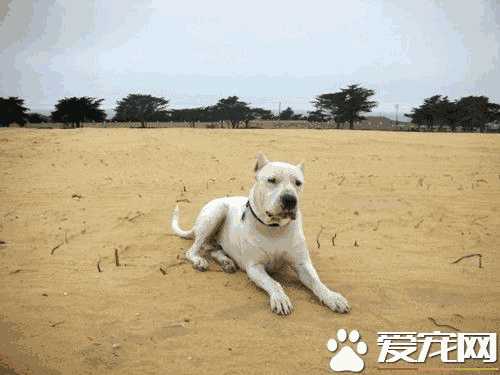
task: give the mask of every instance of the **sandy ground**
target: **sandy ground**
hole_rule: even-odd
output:
[[[393,330],[430,331],[438,329],[428,318],[466,332],[500,331],[500,136],[475,134],[422,134],[349,131],[282,130],[113,129],[44,130],[4,129],[0,131],[0,362],[0,373],[35,374],[191,374],[330,373],[326,342],[339,328],[358,329],[369,346],[365,373],[385,373],[376,369],[376,332]],[[342,316],[322,307],[289,271],[279,277],[295,306],[294,314],[285,318],[270,313],[267,296],[250,283],[244,273],[225,274],[214,265],[204,274],[179,261],[190,242],[170,235],[169,219],[177,200],[181,200],[181,225],[189,227],[201,206],[212,198],[227,195],[246,195],[252,182],[254,159],[257,150],[264,150],[271,159],[295,162],[306,159],[306,182],[301,204],[311,256],[324,282],[347,296],[353,312]],[[482,268],[478,268],[477,256],[452,265],[451,261],[470,253],[482,253]],[[115,266],[115,249],[119,255],[120,267]],[[315,240],[321,226],[320,248]]]

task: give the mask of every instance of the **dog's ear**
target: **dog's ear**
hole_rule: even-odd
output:
[[[303,161],[301,162],[296,166],[302,171],[303,174],[304,172],[304,161]]]
[[[254,170],[256,172],[258,171],[266,165],[269,161],[265,155],[263,153],[259,152],[257,155],[256,159],[256,164]]]

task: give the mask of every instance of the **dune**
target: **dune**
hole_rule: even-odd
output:
[[[446,134],[317,130],[130,129],[84,129],[70,130],[0,129],[0,374],[193,374],[328,373],[331,354],[325,345],[339,328],[357,329],[368,346],[364,373],[377,374],[377,331],[499,332],[500,324],[500,136],[493,134]],[[180,205],[182,227],[190,227],[201,206],[213,198],[228,195],[246,195],[253,181],[254,156],[261,150],[271,159],[305,163],[306,178],[301,206],[311,256],[322,280],[349,300],[353,311],[345,316],[328,311],[302,286],[290,270],[277,275],[295,306],[294,313],[284,318],[271,313],[266,295],[249,281],[244,273],[226,274],[213,264],[207,273],[196,272],[182,257],[190,242],[170,234],[170,215],[176,204]],[[425,365],[441,365],[435,358]],[[469,367],[485,365],[472,360]],[[453,263],[461,257],[476,254]]]

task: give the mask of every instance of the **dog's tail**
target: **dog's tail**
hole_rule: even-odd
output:
[[[171,227],[173,232],[177,235],[183,238],[188,239],[193,239],[194,237],[194,230],[193,228],[187,231],[184,230],[180,228],[178,223],[179,217],[179,209],[178,205],[177,205],[174,210],[172,216]]]

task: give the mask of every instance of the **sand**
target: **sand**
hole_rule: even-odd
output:
[[[500,327],[500,135],[450,134],[300,130],[103,129],[52,130],[0,129],[0,264],[0,373],[21,374],[192,374],[331,373],[326,343],[339,328],[358,329],[368,345],[365,373],[385,373],[376,369],[377,331],[409,330],[413,331],[452,330],[436,326],[429,318],[465,332],[498,332]],[[169,220],[174,205],[180,200],[182,226],[189,228],[201,206],[212,198],[228,195],[246,195],[252,183],[254,156],[261,149],[272,159],[298,162],[305,159],[306,181],[301,203],[310,253],[323,282],[347,296],[353,310],[347,315],[335,314],[319,304],[290,271],[276,277],[282,282],[296,309],[289,318],[271,314],[267,296],[253,285],[243,273],[225,274],[215,265],[202,274],[181,261],[191,242],[170,235]],[[482,269],[476,256],[452,265],[453,260],[474,252],[482,254]],[[118,254],[120,266],[115,265],[115,250]]]

